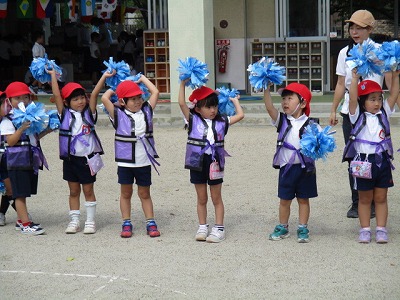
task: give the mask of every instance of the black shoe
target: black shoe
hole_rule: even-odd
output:
[[[374,201],[371,206],[371,214],[370,218],[372,219],[375,218],[376,214],[375,212],[375,208]]]
[[[348,212],[347,213],[347,218],[357,218],[359,217],[358,212],[358,205],[354,204],[352,204]]]

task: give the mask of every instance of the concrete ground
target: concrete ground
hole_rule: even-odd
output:
[[[106,167],[99,172],[95,188],[98,203],[96,219],[98,230],[95,235],[85,235],[81,232],[74,235],[66,235],[64,231],[68,222],[68,187],[62,179],[61,162],[58,158],[58,140],[56,132],[47,136],[41,142],[51,169],[40,172],[38,195],[28,200],[28,206],[35,222],[40,222],[47,232],[41,236],[25,236],[13,229],[16,215],[11,208],[7,214],[7,225],[0,228],[0,299],[400,299],[400,214],[399,191],[400,177],[397,169],[393,172],[395,184],[388,192],[389,212],[388,228],[391,241],[387,244],[358,244],[356,240],[359,227],[358,219],[349,219],[345,216],[351,201],[345,164],[341,163],[343,137],[339,127],[335,136],[339,147],[326,161],[317,163],[319,197],[311,200],[310,244],[297,244],[295,231],[298,219],[297,204],[293,202],[290,223],[292,237],[278,242],[268,240],[268,235],[277,223],[278,217],[277,178],[279,172],[271,167],[277,133],[272,126],[235,126],[228,131],[226,149],[233,156],[227,159],[223,196],[226,211],[225,222],[227,233],[227,239],[219,245],[197,242],[193,239],[197,228],[196,199],[194,188],[189,182],[189,172],[183,168],[186,134],[182,127],[159,126],[154,130],[160,159],[160,176],[153,172],[152,196],[161,237],[152,239],[146,235],[144,219],[139,200],[135,194],[132,200],[133,221],[135,228],[133,238],[120,239],[119,187],[117,183],[116,164],[113,160],[113,131],[111,127],[99,126],[98,131],[106,152],[103,158]],[[394,126],[392,130],[395,149],[400,147],[400,127]],[[213,207],[210,203],[208,223],[212,225],[214,221]],[[396,153],[394,163],[397,168],[400,154]],[[82,224],[86,214],[82,208]],[[375,228],[375,219],[370,225]]]

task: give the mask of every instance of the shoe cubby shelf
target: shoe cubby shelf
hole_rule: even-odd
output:
[[[323,92],[324,84],[324,62],[323,57],[325,42],[315,41],[306,42],[305,40],[300,42],[251,42],[251,63],[257,62],[259,60],[263,57],[273,58],[281,66],[286,67],[286,79],[282,85],[283,86],[274,86],[271,91],[276,92],[280,88],[285,86],[293,82],[298,82],[306,85],[312,92],[317,93]],[[255,93],[253,89],[251,93]]]
[[[144,75],[152,81],[161,93],[170,93],[170,76],[169,53],[169,37],[167,31],[145,31],[143,40],[144,44]]]

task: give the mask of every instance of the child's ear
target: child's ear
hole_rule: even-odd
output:
[[[121,106],[125,106],[126,103],[125,102],[123,98],[119,98],[118,101]]]
[[[196,106],[194,108],[195,112],[200,113],[200,108]]]

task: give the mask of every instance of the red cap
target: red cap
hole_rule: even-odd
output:
[[[208,96],[215,92],[215,91],[205,86],[201,86],[200,88],[194,90],[190,96],[189,99],[189,101],[193,102],[194,100],[199,101],[204,99]]]
[[[0,91],[0,92],[0,97],[4,94],[6,93],[2,91]]]
[[[295,83],[291,83],[284,88],[278,90],[279,95],[280,93],[281,95],[284,90],[288,90],[296,93],[300,95],[306,103],[306,107],[304,108],[304,112],[308,117],[310,114],[310,104],[312,96],[312,95],[309,89],[303,84],[298,83],[294,82]]]
[[[119,99],[120,98],[125,98],[134,97],[140,95],[144,94],[143,93],[139,86],[134,82],[130,80],[125,80],[118,85],[116,89],[116,93]]]
[[[383,93],[383,91],[380,85],[376,82],[372,80],[362,80],[358,85],[358,96],[368,95],[369,94],[374,92],[378,92]]]
[[[33,93],[31,91],[29,88],[25,83],[17,81],[16,81],[9,84],[6,89],[5,92],[8,98],[12,97],[16,97],[29,94],[29,95]]]
[[[62,98],[65,99],[69,97],[76,89],[82,89],[85,93],[85,89],[79,84],[74,82],[69,82],[71,83],[68,83],[62,88],[61,93]]]

